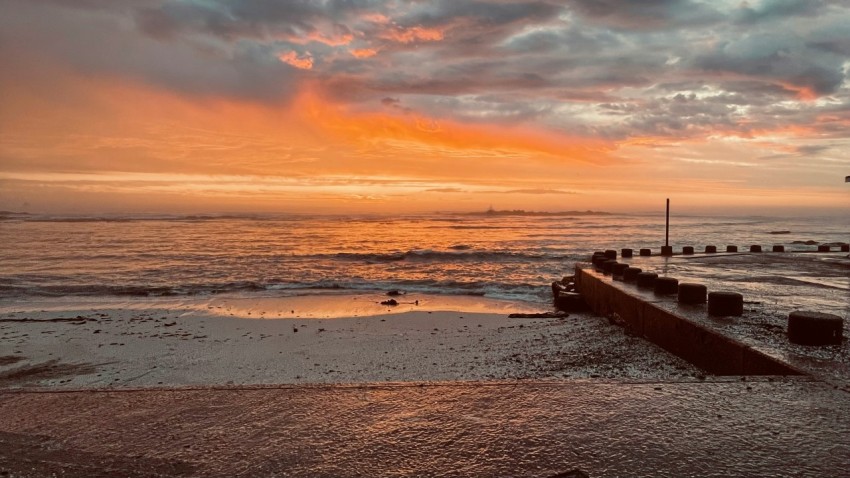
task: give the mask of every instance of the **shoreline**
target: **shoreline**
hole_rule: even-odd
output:
[[[151,296],[147,297],[91,296],[29,297],[24,300],[11,300],[0,304],[0,317],[10,314],[93,310],[97,309],[130,310],[166,309],[179,312],[181,316],[208,315],[256,320],[271,319],[332,319],[389,315],[410,312],[458,312],[507,314],[547,308],[551,309],[551,303],[542,304],[518,300],[508,300],[475,295],[429,294],[398,291],[400,295],[391,295],[384,291],[325,291],[287,295],[272,291],[244,293],[227,293],[189,296]],[[380,303],[393,298],[398,304],[391,307]]]

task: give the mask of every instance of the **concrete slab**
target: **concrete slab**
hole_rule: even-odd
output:
[[[850,395],[821,382],[793,379],[733,379],[708,382],[637,383],[586,381],[538,383],[462,383],[391,386],[348,386],[46,392],[34,391],[0,392],[0,469],[10,476],[64,476],[68,477],[247,476],[342,477],[367,476],[489,476],[544,477],[579,468],[593,477],[802,476],[837,477],[850,475]]]

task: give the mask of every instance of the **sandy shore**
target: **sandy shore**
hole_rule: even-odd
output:
[[[364,294],[298,297],[225,297],[77,303],[74,309],[66,302],[4,304],[0,318],[0,388],[37,386],[67,388],[250,384],[344,383],[512,379],[613,378],[654,379],[700,377],[700,370],[609,323],[605,318],[576,314],[563,318],[533,319],[507,317],[510,312],[539,312],[513,303],[474,297],[402,296],[396,308],[379,305],[387,296]]]

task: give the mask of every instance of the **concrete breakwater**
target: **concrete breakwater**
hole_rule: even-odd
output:
[[[766,355],[747,345],[701,325],[687,318],[687,313],[693,313],[693,309],[676,311],[660,307],[656,301],[613,284],[611,280],[596,272],[587,264],[578,264],[575,271],[576,283],[585,301],[594,312],[604,315],[617,314],[632,332],[647,339],[668,351],[716,375],[800,375],[805,373]]]
[[[627,330],[652,342],[711,373],[719,375],[807,375],[850,391],[850,348],[847,315],[850,310],[850,259],[837,251],[823,254],[780,253],[709,253],[639,256],[636,248],[634,256],[624,249],[619,261],[612,257],[618,250],[594,253],[595,266],[580,263],[576,266],[575,287],[588,307],[600,315],[616,314]]]

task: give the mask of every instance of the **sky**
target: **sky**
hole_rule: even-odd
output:
[[[850,208],[850,113],[850,2],[822,0],[469,1],[273,0],[0,0],[0,209],[33,212],[250,212],[361,213],[480,210],[484,209],[662,211],[667,197],[678,211],[726,214],[835,213]]]

